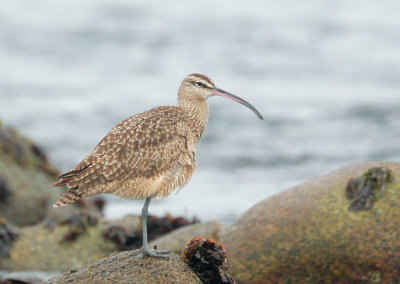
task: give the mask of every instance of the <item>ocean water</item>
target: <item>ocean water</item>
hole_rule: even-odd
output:
[[[86,156],[103,136],[119,121],[129,116],[156,106],[175,104],[178,86],[185,75],[198,71],[212,77],[217,86],[240,96],[252,103],[265,116],[262,121],[240,104],[218,97],[209,99],[210,115],[208,126],[197,150],[197,167],[191,182],[177,194],[151,203],[150,213],[161,215],[167,212],[231,223],[254,204],[287,188],[351,163],[372,160],[400,160],[400,110],[400,2],[367,0],[297,1],[229,1],[165,1],[91,0],[31,1],[0,1],[0,119],[33,138],[48,154],[50,161],[63,171],[68,170]],[[143,203],[110,197],[106,210],[107,218],[118,218],[130,213],[139,214]]]

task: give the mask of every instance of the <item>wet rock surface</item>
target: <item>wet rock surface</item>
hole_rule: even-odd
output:
[[[227,251],[223,245],[218,245],[214,240],[205,238],[201,236],[196,236],[189,242],[181,252],[181,256],[196,273],[204,283],[230,283],[237,283],[227,272],[228,268],[226,264]]]
[[[249,210],[228,229],[222,241],[226,246],[230,256],[228,261],[231,275],[240,283],[393,283],[394,279],[400,279],[400,240],[399,236],[400,220],[400,163],[372,162],[358,164],[340,169],[264,200]]]
[[[165,259],[145,257],[146,258],[137,258],[138,251],[127,251],[114,254],[106,258],[95,261],[82,267],[72,269],[66,272],[62,276],[50,278],[46,283],[166,283],[199,284],[203,282],[200,279],[184,261],[178,255],[171,253],[169,258]]]
[[[213,239],[217,242],[219,242],[223,233],[225,232],[226,228],[222,223],[214,221],[210,221],[205,223],[199,223],[188,225],[182,228],[180,228],[160,237],[157,238],[149,243],[149,247],[154,247],[156,245],[157,249],[166,250],[171,250],[176,253],[180,253],[187,243],[195,236],[203,236],[210,239]]]

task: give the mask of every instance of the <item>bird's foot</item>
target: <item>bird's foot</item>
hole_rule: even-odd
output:
[[[168,258],[170,257],[165,254],[170,254],[171,252],[171,250],[154,250],[150,251],[149,249],[145,248],[141,248],[140,252],[139,253],[136,257],[139,258],[143,258],[147,256],[151,257],[160,258]]]

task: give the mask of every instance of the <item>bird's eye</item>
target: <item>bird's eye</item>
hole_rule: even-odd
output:
[[[195,85],[199,87],[203,87],[204,85],[200,82],[196,82]]]

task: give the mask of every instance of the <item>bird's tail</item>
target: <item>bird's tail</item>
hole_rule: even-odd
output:
[[[77,191],[77,187],[73,188],[68,189],[68,191],[62,194],[53,206],[54,207],[60,207],[65,206],[78,200],[82,198],[82,194],[78,193]]]

